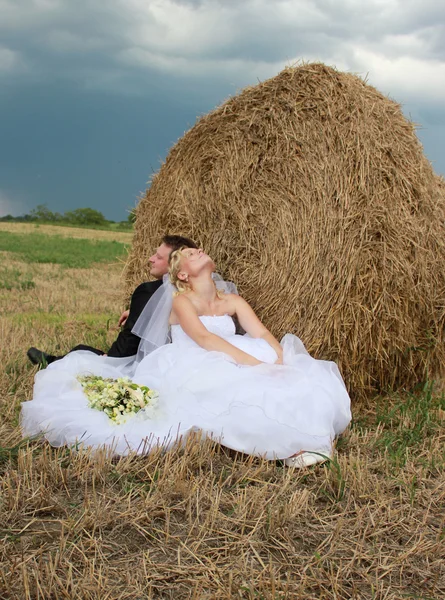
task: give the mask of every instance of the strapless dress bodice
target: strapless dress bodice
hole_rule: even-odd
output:
[[[199,318],[208,331],[221,337],[226,339],[235,334],[235,325],[231,316],[227,314],[220,316],[206,316],[208,315],[199,316]],[[179,343],[177,342],[195,344],[178,323],[177,325],[171,325],[171,332],[172,342]]]

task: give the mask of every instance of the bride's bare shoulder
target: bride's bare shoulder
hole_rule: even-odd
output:
[[[232,293],[228,294],[224,294],[224,298],[231,302],[235,303],[236,304],[241,302],[244,303],[245,301],[240,295]]]
[[[172,312],[170,318],[170,325],[178,324],[180,320],[180,316],[185,314],[196,313],[197,315],[197,309],[192,300],[187,292],[185,292],[176,295],[173,299],[172,308]]]
[[[235,314],[236,313],[236,309],[240,300],[240,296],[236,294],[230,293],[225,293],[221,298],[221,299],[225,304],[225,312],[231,315]]]
[[[180,293],[182,294],[177,294],[173,299],[173,310],[189,309],[193,307],[194,309],[194,305],[191,298],[186,294],[188,293]]]

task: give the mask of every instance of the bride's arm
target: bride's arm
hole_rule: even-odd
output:
[[[219,336],[208,331],[204,326],[198,317],[195,308],[188,298],[184,296],[176,296],[173,301],[172,312],[186,334],[205,350],[222,352],[229,355],[239,364],[254,366],[262,362],[247,353],[237,348]]]
[[[244,299],[234,294],[232,299],[234,303],[235,312],[241,326],[252,338],[262,338],[274,349],[278,356],[276,363],[282,363],[283,357],[283,350],[279,342],[265,326],[264,326],[248,303]]]

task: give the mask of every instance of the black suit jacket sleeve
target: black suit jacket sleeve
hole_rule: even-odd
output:
[[[124,357],[131,356],[137,353],[138,346],[141,338],[130,332],[147,303],[156,290],[162,285],[162,281],[154,281],[152,282],[146,282],[139,285],[134,292],[131,298],[129,315],[125,324],[117,338],[108,351],[108,356],[115,357]]]

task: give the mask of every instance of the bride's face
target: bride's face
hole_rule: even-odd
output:
[[[212,260],[202,249],[186,248],[181,253],[182,257],[180,265],[181,269],[178,275],[179,278],[185,280],[189,277],[193,277],[198,275],[205,270],[214,270],[215,266]]]

